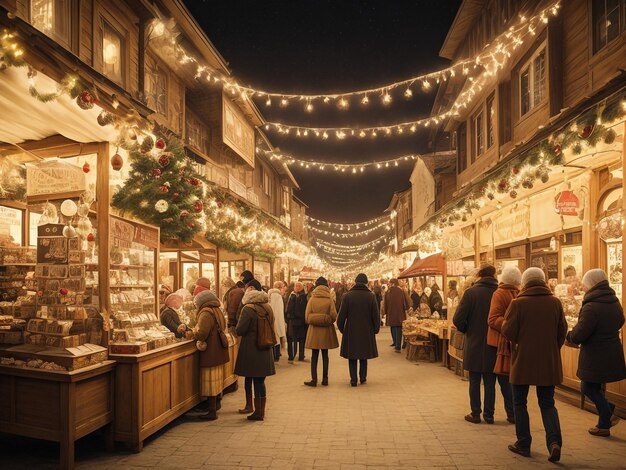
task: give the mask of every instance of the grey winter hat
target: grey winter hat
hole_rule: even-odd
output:
[[[541,282],[545,283],[545,274],[543,270],[536,267],[532,267],[525,270],[521,278],[521,282],[522,286],[526,286],[529,282]]]
[[[328,281],[323,277],[319,277],[315,282],[315,286],[319,286],[321,285],[329,287],[328,286]]]
[[[592,269],[587,271],[584,276],[582,280],[583,285],[588,289],[590,289],[599,283],[608,279],[606,273],[601,269]]]
[[[246,288],[251,287],[255,288],[257,291],[261,291],[263,290],[261,285],[259,281],[255,279],[253,279],[246,283]]]
[[[502,283],[516,286],[521,284],[522,274],[518,267],[514,266],[507,266],[502,270],[501,277],[501,281]]]
[[[195,296],[193,301],[197,308],[201,308],[204,304],[212,300],[217,300],[216,296],[213,292],[206,290],[202,291]]]
[[[356,276],[355,281],[355,283],[359,283],[366,284],[368,283],[368,279],[366,274],[362,273],[360,273]]]

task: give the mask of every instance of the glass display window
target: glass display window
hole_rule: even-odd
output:
[[[24,211],[20,209],[0,205],[0,246],[15,245],[19,246],[23,245],[23,233]]]

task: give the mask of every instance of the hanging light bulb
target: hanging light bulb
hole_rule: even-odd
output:
[[[363,105],[367,105],[369,103],[369,99],[367,95],[367,94],[362,98],[361,102]]]
[[[309,100],[306,105],[305,110],[310,113],[311,112],[315,109],[314,108],[311,102]]]
[[[349,104],[347,100],[343,97],[339,100],[338,104],[338,108],[346,110],[349,106]]]
[[[286,98],[282,98],[280,102],[281,107],[286,107],[288,104],[289,103],[287,99]]]
[[[385,91],[382,97],[382,101],[384,105],[388,105],[390,104],[392,100],[391,95]]]
[[[409,88],[407,88],[404,93],[404,96],[407,98],[411,98],[413,95],[413,93],[411,89]]]

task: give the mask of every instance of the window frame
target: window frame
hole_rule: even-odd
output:
[[[486,121],[485,129],[486,133],[486,137],[485,141],[486,145],[486,150],[490,149],[494,146],[496,141],[495,116],[496,111],[495,106],[495,92],[493,92],[487,98],[485,107]]]
[[[519,68],[517,83],[518,87],[518,95],[519,117],[522,118],[530,113],[546,101],[548,97],[548,65],[547,42],[545,41],[540,44],[529,58]],[[536,61],[543,53],[543,93],[542,98],[536,101],[535,95],[536,89],[535,72],[536,74]],[[528,109],[524,112],[523,101],[523,97],[524,91],[522,85],[522,78],[527,70],[528,72],[528,87],[529,105]]]
[[[55,19],[60,16],[64,17],[67,25],[67,37],[64,37],[58,33],[58,25],[56,21],[50,34],[34,25],[33,20],[33,0],[28,0],[27,5],[28,21],[33,27],[67,49],[71,50],[72,46],[73,20],[72,10],[73,8],[72,0],[64,0],[64,8],[60,5],[58,0],[51,0],[53,4],[54,14]]]
[[[271,194],[271,180],[270,175],[265,166],[261,166],[261,186],[264,194],[269,197]]]
[[[484,115],[484,109],[482,104],[478,111],[472,115],[471,120],[472,142],[472,161],[474,161],[486,152],[485,143],[484,126],[485,122]],[[481,125],[479,129],[478,123]]]
[[[160,63],[154,56],[149,56],[155,65],[147,70],[148,79],[145,83],[149,84],[150,89],[146,96],[153,100],[154,108],[155,112],[167,118],[169,113],[169,84],[170,80],[169,71],[164,67]],[[164,93],[160,94],[159,91],[159,79],[161,76],[164,80]],[[163,109],[159,109],[159,98],[163,95]]]
[[[622,35],[626,30],[626,0],[617,0],[618,19],[619,21],[618,27],[615,36],[609,39],[608,30],[608,25],[604,27],[605,36],[602,44],[599,44],[599,37],[597,24],[601,19],[597,12],[597,8],[601,2],[602,3],[603,9],[603,17],[606,24],[607,12],[607,0],[591,0],[591,37],[592,55],[595,55],[602,51]]]
[[[124,88],[126,85],[127,61],[126,57],[127,53],[127,46],[126,35],[116,27],[105,17],[101,16],[100,18],[102,31],[101,45],[102,74],[110,80]],[[106,70],[105,51],[104,41],[107,30],[119,38],[120,42],[119,52],[120,70],[120,76],[118,81],[116,77],[108,75]]]

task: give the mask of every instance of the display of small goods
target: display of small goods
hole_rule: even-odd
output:
[[[16,301],[18,297],[24,295],[26,290],[32,289],[32,274],[36,259],[36,251],[34,248],[16,247],[0,247],[0,302]]]
[[[608,269],[608,273],[610,287],[614,289],[618,298],[622,299],[622,246],[621,241],[617,243],[607,243]]]
[[[95,300],[91,290],[98,285],[87,287],[86,277],[85,250],[88,244],[62,224],[44,224],[37,228],[38,235],[36,249],[3,250],[2,260],[6,263],[7,259],[15,264],[27,264],[30,269],[22,279],[22,288],[14,301],[4,300],[0,303],[0,343],[10,346],[2,350],[1,364],[21,367],[31,367],[55,370],[72,370],[101,362],[107,358],[106,349],[99,345],[103,342],[103,320],[96,306],[91,304]]]
[[[110,230],[111,234],[110,267],[111,340],[109,346],[111,354],[138,354],[168,345],[176,340],[175,335],[162,325],[156,313],[155,278],[154,280],[156,251],[158,244],[158,229],[142,225],[117,217],[111,217]]]

